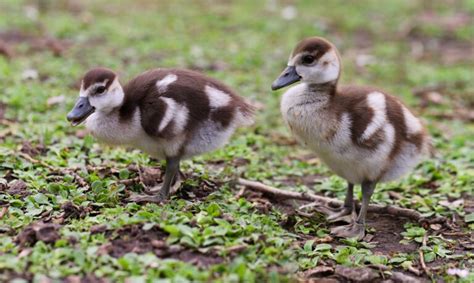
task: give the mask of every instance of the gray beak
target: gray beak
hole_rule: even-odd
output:
[[[297,74],[295,66],[288,66],[277,79],[273,82],[272,86],[272,90],[276,90],[281,88],[292,84],[300,80],[302,78]]]
[[[72,110],[68,113],[67,118],[68,122],[69,120],[73,126],[79,125],[81,123],[89,116],[95,111],[95,107],[91,106],[87,97],[79,97],[74,106]]]

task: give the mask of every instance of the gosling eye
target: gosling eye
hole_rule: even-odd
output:
[[[105,86],[99,86],[100,87],[97,87],[95,92],[97,93],[95,94],[101,94],[105,92],[106,88]]]
[[[310,55],[306,55],[304,56],[303,56],[301,60],[303,64],[308,65],[313,63],[315,59],[314,56]]]

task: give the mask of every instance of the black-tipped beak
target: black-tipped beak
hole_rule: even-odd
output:
[[[272,84],[272,90],[276,90],[281,88],[292,84],[300,80],[302,78],[297,74],[295,66],[288,66],[282,73]]]
[[[67,118],[68,122],[69,120],[73,126],[79,125],[81,123],[89,116],[95,111],[95,107],[91,106],[87,97],[79,97],[75,104],[75,105],[72,110],[68,113]]]

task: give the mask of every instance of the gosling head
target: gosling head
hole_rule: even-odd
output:
[[[337,50],[334,45],[323,38],[319,37],[311,37],[303,40],[298,43],[290,56],[287,67],[277,79],[272,83],[272,90],[276,90],[294,83],[300,81],[310,84],[321,84],[331,82],[337,82],[340,74],[340,59]]]
[[[86,73],[81,82],[81,87],[78,100],[76,102],[73,109],[68,113],[67,118],[73,126],[79,125],[95,112],[109,113],[114,109],[122,105],[124,98],[124,93],[117,76],[113,71],[105,68],[94,68]]]

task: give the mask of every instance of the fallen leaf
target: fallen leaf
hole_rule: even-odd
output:
[[[450,268],[447,270],[447,274],[452,275],[459,276],[457,277],[463,278],[467,277],[469,274],[469,270],[466,269]]]
[[[459,199],[452,202],[446,201],[448,200],[439,201],[439,204],[448,208],[453,209],[454,209],[463,205],[464,203],[464,199]]]

